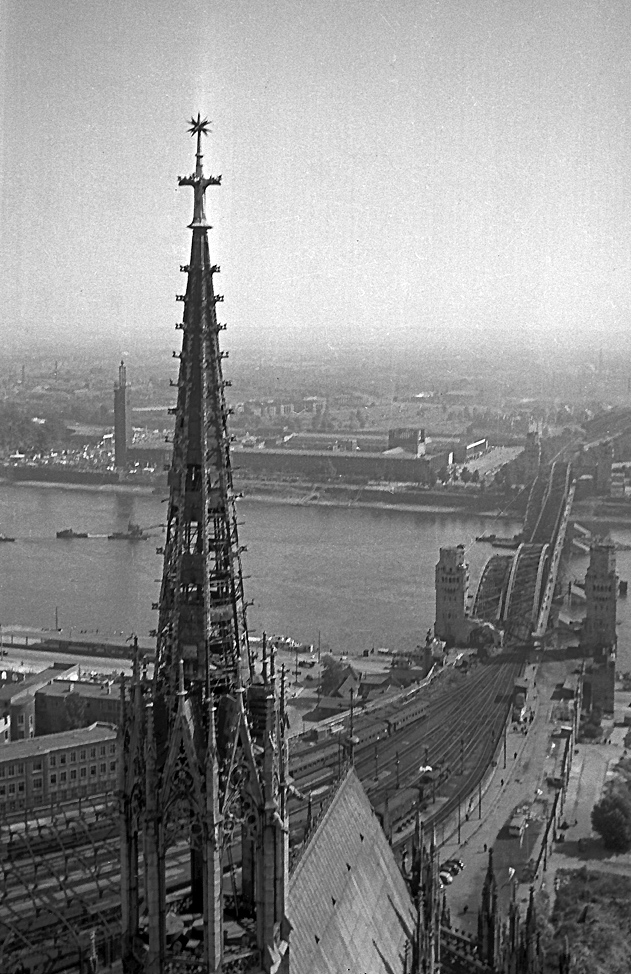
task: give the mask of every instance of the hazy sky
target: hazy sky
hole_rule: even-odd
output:
[[[470,340],[491,330],[530,344],[575,341],[593,328],[603,341],[631,324],[630,190],[631,184],[631,4],[626,0],[102,0],[0,0],[2,95],[2,313],[5,336],[27,342],[59,333],[83,342],[105,334],[121,352],[146,340],[177,346],[175,293],[185,286],[177,266],[188,259],[191,191],[177,188],[176,176],[193,170],[194,148],[185,120],[199,110],[213,120],[213,134],[205,143],[207,171],[223,175],[223,187],[207,191],[213,256],[221,266],[222,318],[228,321],[227,345],[241,349],[246,342],[294,350],[315,337],[320,344],[367,343],[387,335],[399,346],[454,336]]]

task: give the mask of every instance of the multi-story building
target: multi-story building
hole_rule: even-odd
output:
[[[68,676],[76,672],[77,666],[65,663],[35,674],[31,674],[18,682],[10,681],[0,687],[0,717],[2,721],[0,736],[0,743],[10,740],[17,741],[33,738],[38,732],[36,728],[36,694],[58,676]],[[9,731],[9,737],[5,736]]]
[[[0,816],[23,809],[31,809],[44,804],[59,802],[89,795],[112,792],[116,786],[117,763],[115,726],[103,723],[95,723],[88,727],[9,743],[0,749]]]
[[[120,717],[120,696],[117,686],[109,681],[104,683],[73,681],[75,680],[54,680],[37,691],[35,701],[36,732],[38,736],[58,733],[71,727],[86,726],[97,721],[118,725]]]
[[[416,428],[394,428],[388,430],[388,450],[401,449],[406,453],[416,457],[425,455],[425,430]]]

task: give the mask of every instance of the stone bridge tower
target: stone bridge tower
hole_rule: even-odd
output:
[[[288,832],[286,802],[287,751],[282,687],[278,689],[273,654],[257,676],[249,646],[231,467],[222,361],[216,306],[222,299],[213,288],[218,268],[209,257],[205,196],[208,186],[220,186],[220,178],[203,175],[202,138],[210,125],[198,115],[189,130],[197,140],[195,173],[179,179],[179,185],[192,187],[194,198],[190,263],[180,268],[187,278],[182,320],[175,327],[182,331],[177,397],[165,540],[154,677],[149,682],[136,662],[131,689],[123,688],[123,717],[120,730],[120,772],[121,874],[124,971],[162,974],[170,960],[166,930],[169,856],[189,858],[192,911],[201,916],[204,933],[202,956],[189,959],[208,973],[229,969],[224,946],[224,870],[231,859],[233,838],[242,847],[242,883],[230,883],[230,895],[241,916],[252,916],[249,969],[276,972],[287,964],[285,897],[288,868]]]

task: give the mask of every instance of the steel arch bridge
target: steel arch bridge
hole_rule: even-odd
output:
[[[539,475],[531,488],[524,525],[523,540],[514,554],[493,555],[486,564],[480,578],[472,609],[473,618],[499,626],[512,641],[528,642],[536,632],[538,638],[545,628],[574,491],[571,463],[556,460],[546,472]]]
[[[524,543],[519,546],[514,557],[507,586],[502,623],[505,632],[508,637],[522,642],[529,640],[533,631],[536,627],[540,609],[551,556],[551,544],[528,544]]]
[[[495,554],[487,561],[480,578],[472,610],[472,616],[482,621],[498,624],[502,618],[506,592],[510,574],[514,559],[514,554],[504,555]]]

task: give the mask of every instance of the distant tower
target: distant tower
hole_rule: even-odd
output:
[[[526,485],[531,484],[536,478],[538,474],[541,460],[541,443],[539,434],[537,430],[531,430],[527,435],[526,445],[522,456],[523,470],[523,480]]]
[[[610,539],[594,539],[590,548],[590,562],[585,579],[586,613],[581,636],[581,644],[583,648],[595,653],[616,648],[616,615],[617,581],[615,547]]]
[[[464,545],[440,548],[440,556],[435,571],[436,617],[434,628],[435,637],[445,641],[449,646],[466,640],[468,631],[466,610],[469,580],[469,572],[465,557]]]
[[[595,485],[596,493],[607,496],[611,494],[612,468],[614,456],[613,441],[607,440],[596,447],[596,468]]]
[[[115,464],[117,468],[125,468],[127,464],[127,451],[131,438],[131,419],[130,388],[127,384],[126,375],[126,367],[122,359],[118,371],[118,382],[114,388],[114,432]]]
[[[594,539],[590,551],[590,564],[585,578],[586,614],[580,639],[581,648],[592,655],[592,660],[587,663],[583,677],[583,704],[585,709],[591,710],[596,707],[606,713],[613,713],[614,703],[616,652],[616,605],[618,580],[616,572],[615,546],[611,540]]]
[[[289,925],[284,913],[288,873],[287,762],[283,676],[276,673],[274,655],[263,650],[262,673],[255,677],[249,647],[230,457],[219,332],[213,278],[220,268],[210,262],[204,202],[206,188],[220,184],[220,178],[203,176],[201,141],[209,123],[198,116],[189,129],[197,137],[196,172],[179,180],[179,185],[192,187],[194,194],[190,264],[180,268],[187,275],[172,459],[154,677],[150,684],[135,664],[131,693],[122,690],[121,757],[119,773],[123,958],[126,973],[163,974],[172,958],[166,934],[168,862],[175,853],[181,869],[183,848],[190,854],[191,908],[203,918],[203,958],[177,956],[182,968],[215,972],[228,970],[223,928],[225,868],[230,864],[233,842],[241,848],[240,889],[234,872],[227,887],[240,917],[252,918],[250,942],[239,947],[239,969],[275,972],[286,970]]]

